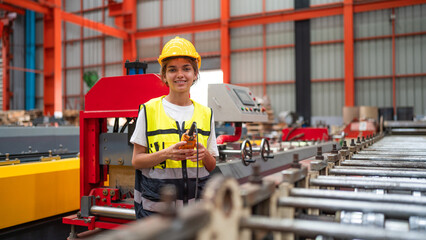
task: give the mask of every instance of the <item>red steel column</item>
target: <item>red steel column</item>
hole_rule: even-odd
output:
[[[47,0],[47,2],[53,6],[50,10],[50,14],[45,14],[44,17],[44,86],[44,115],[54,116],[58,118],[62,117],[62,75],[61,69],[62,65],[62,57],[61,52],[62,48],[61,43],[61,0]]]
[[[354,94],[354,44],[353,21],[353,0],[344,0],[344,7],[343,11],[344,21],[344,59],[345,81],[344,79],[345,87],[344,85],[345,93],[345,106],[354,106],[355,101]]]
[[[126,0],[128,1],[123,1],[123,13],[127,14],[129,14],[124,16],[124,21],[123,26],[126,30],[130,30],[131,34],[130,32],[128,39],[123,39],[123,62],[127,60],[131,61],[135,61],[137,57],[136,42],[135,33],[137,28],[137,24],[136,15],[137,4],[136,0]],[[126,70],[123,63],[123,76],[124,75],[126,75]]]
[[[1,36],[2,44],[2,48],[3,72],[3,105],[2,107],[3,111],[10,110],[10,98],[9,83],[10,79],[9,70],[9,50],[10,44],[9,39],[10,41],[9,35],[10,37],[9,30],[10,28],[8,24],[4,24],[3,22],[0,22],[2,31],[0,32]]]
[[[84,73],[84,30],[83,26],[80,26],[80,99],[80,110],[84,110],[84,81],[83,79]],[[83,4],[83,0],[80,0],[80,14],[82,18],[83,16],[83,9],[84,5]]]
[[[229,29],[230,7],[230,0],[221,0],[221,28],[220,26],[221,32],[221,68],[223,72],[223,82],[226,83],[230,83],[230,48],[230,34]]]

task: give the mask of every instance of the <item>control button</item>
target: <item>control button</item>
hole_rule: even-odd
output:
[[[250,107],[250,111],[253,111],[252,107],[251,109]]]
[[[244,107],[241,107],[241,110],[244,111]]]
[[[266,110],[263,106],[261,109],[261,112],[265,112]]]
[[[246,106],[246,111],[250,111],[249,110]]]

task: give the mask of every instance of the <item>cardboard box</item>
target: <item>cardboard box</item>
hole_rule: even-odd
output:
[[[367,106],[360,106],[359,109],[359,118],[362,122],[362,120],[372,119],[376,121],[378,121],[378,109],[377,107]]]
[[[354,119],[359,119],[359,114],[360,108],[356,106],[355,107],[351,107],[345,106],[343,108],[343,120],[344,124],[349,124]]]

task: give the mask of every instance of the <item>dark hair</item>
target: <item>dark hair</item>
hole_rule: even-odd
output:
[[[197,59],[186,56],[175,56],[177,57],[172,57],[166,58],[162,60],[162,65],[160,71],[160,77],[162,82],[167,85],[167,81],[165,80],[166,70],[168,64],[171,60],[179,58],[183,58],[189,60],[190,63],[194,70],[195,75],[196,77],[192,85],[194,85],[199,78],[199,72]]]

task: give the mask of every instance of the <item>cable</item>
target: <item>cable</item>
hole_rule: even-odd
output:
[[[197,167],[196,172],[196,182],[195,189],[196,187],[195,192],[195,199],[197,199],[198,189],[199,172],[199,155],[198,138],[198,129],[199,128],[195,127],[196,139],[196,148],[197,152],[196,163],[197,161],[196,169]],[[196,122],[194,122],[194,123],[196,127]]]

